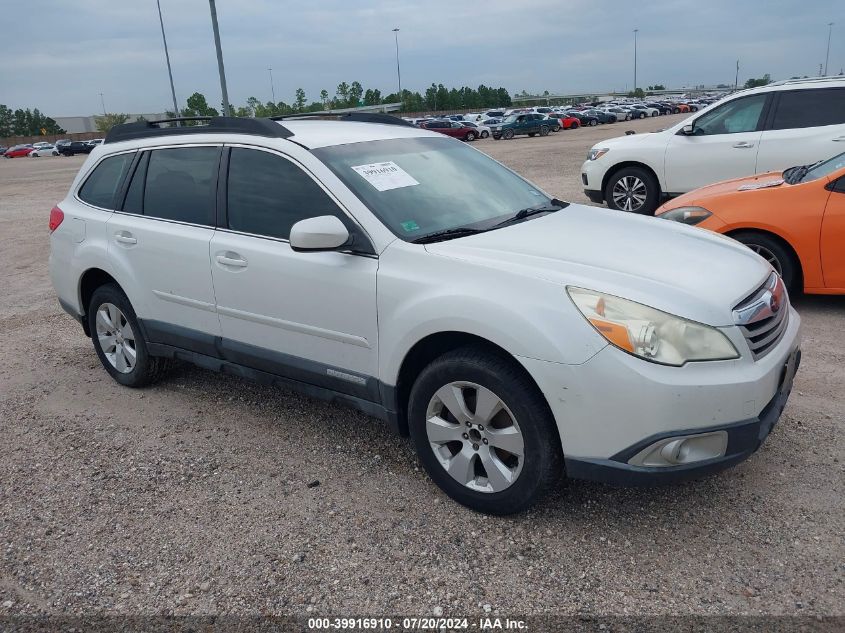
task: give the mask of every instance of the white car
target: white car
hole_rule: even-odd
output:
[[[631,119],[631,113],[626,109],[620,107],[614,106],[603,108],[601,110],[616,117],[617,122],[622,121],[626,121]]]
[[[636,104],[630,107],[633,110],[639,110],[644,112],[645,116],[650,117],[655,117],[660,115],[660,111],[659,109],[641,104]]]
[[[592,147],[582,167],[582,180],[586,194],[594,203],[606,202],[611,208],[651,215],[664,198],[675,196],[712,183],[824,160],[840,153],[845,145],[845,78],[836,78],[787,81],[734,93],[667,129],[654,133],[629,135],[600,142]]]
[[[486,139],[491,135],[491,128],[490,126],[465,120],[460,122],[464,127],[469,127],[477,130],[479,138]]]
[[[58,156],[59,156],[59,152],[57,148],[53,145],[48,144],[46,145],[42,145],[38,146],[35,150],[28,155],[31,157]]]
[[[50,212],[50,274],[61,306],[80,321],[106,371],[118,384],[139,388],[163,378],[171,358],[297,390],[316,397],[357,407],[410,434],[422,464],[435,482],[454,499],[479,511],[504,514],[527,508],[562,476],[644,485],[704,475],[748,458],[766,438],[784,408],[799,361],[800,320],[770,264],[737,242],[681,224],[560,202],[481,152],[451,138],[404,124],[388,115],[344,115],[344,121],[214,118],[208,126],[160,129],[150,121],[115,126],[84,163],[67,196]]]
[[[38,142],[31,144],[34,148],[38,149],[51,146],[52,144],[48,142]]]

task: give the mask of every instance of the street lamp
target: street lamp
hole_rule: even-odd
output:
[[[101,93],[100,91],[99,95],[101,98],[101,103],[103,111],[103,115],[106,116],[107,114],[106,109],[104,103],[104,99],[102,91]]]
[[[398,33],[400,29],[397,28],[392,29],[395,35],[396,51],[397,71],[398,85],[399,91],[398,93],[401,102],[402,98],[401,77],[399,59]]]
[[[272,68],[268,67],[269,76],[271,89],[272,99],[272,100],[275,105],[275,94],[273,80],[272,72]]]
[[[213,32],[215,43],[223,103],[224,116],[231,116],[231,111],[228,98],[223,60],[219,32],[215,0],[209,0]]]
[[[160,0],[157,0],[158,14],[159,14],[161,30],[169,78],[172,96],[174,117],[179,117],[180,114],[176,97],[171,67],[162,16],[160,4]]]
[[[827,45],[827,49],[825,61],[824,71],[824,75],[827,76],[828,72],[828,65],[830,46],[832,30],[833,22],[828,23],[829,29],[829,33]]]
[[[634,78],[633,89],[636,93],[637,85],[637,41],[638,29],[633,29],[634,37]]]

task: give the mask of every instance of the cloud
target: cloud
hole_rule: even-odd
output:
[[[270,0],[216,0],[230,97],[234,104],[243,104],[249,96],[270,100],[269,66],[273,68],[276,98],[290,102],[297,87],[304,88],[309,99],[316,100],[323,87],[332,94],[339,82],[356,80],[385,94],[396,90],[397,77],[393,29],[398,26],[403,87],[422,91],[432,82],[453,86],[486,84],[505,87],[512,91],[588,92],[633,87],[633,28],[639,28],[638,84],[661,83],[672,87],[733,82],[736,58],[741,59],[740,79],[770,73],[777,78],[818,73],[818,64],[824,62],[828,21],[836,21],[829,65],[833,73],[845,65],[844,10],[832,1],[804,3],[799,10],[788,0],[709,0],[656,0],[649,2],[610,0],[495,0],[455,2],[432,0],[422,4],[408,0],[322,0],[318,3],[293,3]],[[170,99],[155,0],[116,2],[112,0],[31,0],[4,7],[4,24],[14,24],[17,35],[0,40],[0,81],[2,101],[12,107],[36,107],[55,116],[90,114],[100,110],[100,91],[109,110],[127,112],[164,111]],[[212,104],[221,101],[207,0],[161,0],[178,99],[183,102],[191,92],[204,92]]]

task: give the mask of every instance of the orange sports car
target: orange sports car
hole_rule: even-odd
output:
[[[774,172],[722,182],[698,189],[671,200],[658,209],[657,216],[725,234],[744,244],[769,261],[790,289],[817,294],[845,294],[845,152],[830,159],[810,165],[792,167],[781,173]]]

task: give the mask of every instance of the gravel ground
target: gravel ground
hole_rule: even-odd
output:
[[[783,418],[761,450],[747,462],[703,481],[656,489],[622,489],[580,482],[564,483],[533,511],[504,519],[475,514],[451,502],[423,474],[408,442],[391,434],[385,425],[356,412],[182,365],[154,389],[132,390],[119,387],[106,375],[78,325],[60,311],[49,283],[47,216],[52,204],[63,197],[83,158],[0,160],[0,259],[4,271],[0,304],[0,614],[325,614],[342,615],[715,614],[842,614],[845,594],[842,421],[845,416],[845,298],[803,298],[796,303],[805,323],[803,364]],[[561,198],[583,202],[578,167],[592,143],[627,129],[645,131],[668,125],[675,117],[662,118],[508,141],[481,140],[475,144]]]

